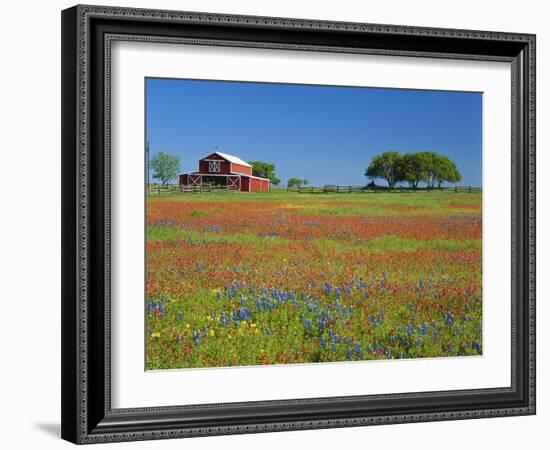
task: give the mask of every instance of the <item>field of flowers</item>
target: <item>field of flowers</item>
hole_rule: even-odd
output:
[[[466,356],[482,354],[482,251],[481,194],[439,192],[317,195],[289,193],[275,190],[267,193],[227,193],[149,197],[147,204],[146,360],[148,369],[161,369],[406,358]]]

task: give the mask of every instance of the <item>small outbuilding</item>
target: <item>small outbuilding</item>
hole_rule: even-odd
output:
[[[241,159],[235,156],[216,151],[199,160],[198,167],[198,171],[179,175],[179,184],[185,186],[201,186],[205,184],[225,186],[230,190],[236,190],[244,192],[259,191],[266,191],[270,189],[270,179],[258,177],[252,175],[252,166]]]

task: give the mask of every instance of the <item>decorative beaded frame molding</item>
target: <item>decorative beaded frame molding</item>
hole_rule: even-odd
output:
[[[370,425],[535,414],[535,35],[294,19],[227,15],[78,5],[62,13],[62,92],[63,261],[62,300],[62,437],[78,444],[92,443]],[[512,382],[510,388],[503,388],[238,403],[127,409],[112,409],[110,398],[110,91],[111,43],[117,40],[180,44],[231,46],[328,52],[374,54],[419,57],[508,61],[512,67]],[[331,45],[331,36],[373,38],[376,45]],[[146,29],[153,24],[165,24],[172,33],[154,35],[123,29],[128,24]],[[232,39],[231,28],[236,27],[255,39]],[[276,42],[256,37],[263,29],[285,42]],[[324,42],[315,41],[313,32],[323,33]],[[441,40],[456,45],[446,52]],[[173,35],[176,28],[182,32],[181,38]],[[116,31],[110,33],[109,22]]]

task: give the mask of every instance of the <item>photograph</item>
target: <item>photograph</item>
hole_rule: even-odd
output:
[[[146,370],[357,362],[429,358],[474,358],[483,356],[483,220],[483,92],[475,92],[255,82],[148,77],[144,81],[145,230],[144,241],[146,268],[144,296]]]
[[[60,391],[60,436],[74,444],[130,442],[206,437],[240,447],[246,442],[268,448],[339,445],[344,441],[429,448],[430,441],[455,448],[489,445],[512,449],[536,442],[545,418],[537,415],[537,311],[536,167],[537,47],[547,33],[542,14],[494,14],[494,4],[441,12],[433,1],[427,9],[400,0],[400,8],[375,3],[367,9],[303,4],[241,7],[208,1],[208,6],[163,2],[158,5],[63,5],[59,25],[41,33],[57,40],[62,81],[51,79],[48,105],[59,105],[60,114],[38,114],[38,133],[18,129],[11,149],[20,149],[23,136],[47,136],[55,119],[59,122],[60,159],[38,146],[36,166],[54,181],[47,163],[56,162],[59,175],[61,265],[44,264],[60,270],[60,303],[55,320],[44,314],[25,314],[55,332],[59,359],[41,351],[24,367],[30,375],[53,361],[58,368],[46,371]],[[14,342],[23,337],[34,347],[46,334],[20,328],[6,334]],[[35,229],[41,208],[51,209],[49,198],[28,209],[30,227]],[[28,184],[31,199],[43,194],[35,183],[11,182],[12,191]],[[10,299],[18,299],[29,281],[27,269]],[[35,252],[21,260],[26,269],[36,258]],[[35,230],[25,234],[51,243]],[[29,46],[25,54],[48,55]],[[17,71],[21,86],[32,85]],[[22,240],[12,239],[20,253]]]

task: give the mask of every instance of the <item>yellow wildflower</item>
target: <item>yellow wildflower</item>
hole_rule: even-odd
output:
[[[210,336],[215,336],[215,331],[212,329],[211,328],[209,332]]]
[[[151,337],[155,338],[159,338],[160,337],[160,333],[158,332],[153,332],[151,335]]]

